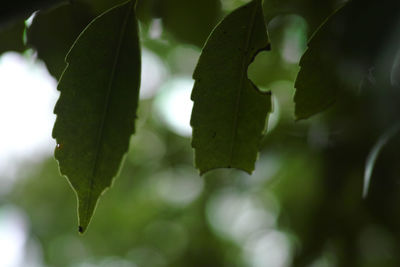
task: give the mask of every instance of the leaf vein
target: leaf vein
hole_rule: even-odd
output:
[[[237,138],[238,132],[237,128],[238,124],[239,110],[240,102],[244,84],[244,82],[247,78],[247,74],[246,67],[247,61],[246,59],[248,55],[249,51],[250,41],[254,32],[254,27],[257,10],[257,6],[256,4],[252,14],[248,26],[248,32],[245,40],[244,49],[244,54],[242,62],[239,89],[236,96],[236,101],[234,114],[233,129],[233,133],[232,140],[230,148],[229,166],[232,165],[233,156],[235,143]]]
[[[127,25],[133,10],[134,1],[132,1],[125,16],[122,24],[117,45],[114,59],[107,88],[107,92],[105,98],[105,105],[101,119],[96,141],[96,152],[94,156],[94,160],[93,164],[92,175],[90,178],[89,192],[85,215],[87,215],[89,211],[91,204],[95,178],[97,175],[99,161],[99,157],[101,150],[103,140],[104,136],[104,130],[106,119],[109,115],[111,94],[115,79],[116,70],[120,56],[120,52],[122,44],[125,38],[127,29]]]

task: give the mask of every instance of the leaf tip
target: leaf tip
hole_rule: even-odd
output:
[[[78,195],[78,221],[79,225],[78,227],[79,233],[83,234],[87,229],[90,223],[97,205],[98,200],[100,195],[100,193],[93,192],[88,195]]]
[[[298,114],[295,114],[295,121],[296,123],[306,119],[309,117],[307,116],[302,115]]]
[[[202,176],[207,173],[214,170],[221,169],[234,169],[242,171],[250,175],[252,175],[253,171],[254,171],[254,167],[252,168],[248,168],[236,166],[229,165],[225,166],[221,165],[222,166],[218,166],[211,168],[203,169],[199,169],[199,175]]]
[[[196,168],[198,169],[200,177],[201,176],[202,176],[207,173],[213,170],[218,168],[219,167],[209,168],[205,168],[199,167],[196,163]]]

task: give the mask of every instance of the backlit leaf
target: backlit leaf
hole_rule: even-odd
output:
[[[328,37],[332,34],[331,29],[336,22],[337,12],[325,21],[312,37],[308,44],[308,48],[300,61],[301,68],[295,83],[296,92],[294,97],[295,107],[295,114],[297,119],[305,119],[324,110],[336,101],[337,95],[342,86],[342,82],[336,76],[337,67],[335,59],[331,53],[331,49],[336,50],[338,39]]]
[[[215,28],[204,47],[194,74],[195,83],[192,94],[192,99],[194,103],[191,120],[193,131],[192,145],[195,150],[195,165],[203,173],[212,169],[224,167],[241,169],[249,173],[253,171],[259,147],[259,143],[264,129],[267,116],[271,109],[271,93],[262,93],[257,88],[247,77],[247,68],[259,51],[269,49],[269,43],[260,0],[255,0],[232,12]]]
[[[134,123],[138,101],[140,78],[140,52],[138,36],[138,27],[134,7],[135,1],[130,1],[111,9],[93,20],[77,39],[66,58],[68,64],[61,78],[58,88],[61,94],[55,108],[57,117],[53,131],[53,136],[57,142],[55,156],[59,163],[61,173],[67,177],[77,194],[78,199],[79,231],[83,233],[86,229],[93,214],[98,199],[104,190],[110,186],[119,169],[123,156],[128,149],[130,136],[134,131]]]
[[[221,9],[220,1],[216,0],[204,0],[200,1],[196,0],[163,0],[158,2],[158,8],[166,29],[170,32],[178,39],[184,42],[200,46],[202,46],[220,17]]]
[[[353,0],[329,17],[315,33],[308,44],[308,48],[300,62],[301,69],[296,80],[296,91],[294,99],[296,105],[295,114],[297,119],[305,119],[324,110],[337,100],[340,95],[347,93],[357,94],[359,90],[361,81],[374,70],[381,72],[386,68],[391,68],[400,40],[397,28],[400,11],[400,2],[388,0],[377,1],[373,0]]]
[[[64,4],[54,9],[37,12],[30,26],[27,31],[27,43],[37,51],[38,57],[44,61],[50,73],[57,79],[59,79],[66,65],[65,60],[65,56],[76,39],[82,31],[94,17],[88,6],[79,2],[73,2],[69,4]]]

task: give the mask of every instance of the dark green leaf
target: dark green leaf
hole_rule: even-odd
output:
[[[159,7],[162,19],[166,29],[172,33],[179,40],[190,43],[195,45],[202,46],[213,28],[218,21],[221,11],[221,5],[219,0],[204,0],[200,1],[196,0],[164,0],[159,2]]]
[[[26,48],[23,41],[23,36],[25,28],[25,23],[22,19],[22,21],[17,22],[7,25],[4,27],[0,28],[0,54],[5,53],[3,52],[10,51],[23,52]]]
[[[192,145],[195,150],[195,157],[196,167],[203,173],[214,168],[231,167],[241,169],[249,173],[253,172],[259,144],[264,129],[267,115],[271,110],[271,98],[270,93],[261,93],[247,77],[247,68],[259,51],[269,49],[269,43],[261,6],[261,0],[255,0],[229,14],[213,31],[204,48],[193,76],[196,81],[192,93],[192,99],[194,103],[191,120],[193,131],[193,138]]]
[[[53,131],[53,136],[57,142],[55,156],[59,163],[61,173],[67,176],[78,197],[79,231],[84,233],[90,221],[99,197],[105,189],[111,185],[113,178],[117,173],[123,157],[128,148],[130,136],[134,131],[134,123],[138,101],[140,78],[140,53],[137,23],[134,7],[135,1],[130,1],[109,10],[95,19],[82,33],[74,44],[66,58],[68,65],[61,78],[58,88],[61,94],[55,108],[57,118]]]
[[[122,0],[78,0],[76,1],[81,2],[89,5],[94,13],[97,14],[103,13],[105,11],[119,4],[121,4],[126,1]]]
[[[394,59],[394,54],[387,51],[398,51],[387,45],[399,44],[398,31],[389,25],[397,25],[400,12],[400,1],[383,0],[378,2],[373,0],[354,0],[336,12],[323,23],[310,40],[308,47],[300,62],[301,69],[296,80],[296,93],[294,99],[296,105],[295,114],[297,119],[307,118],[324,110],[337,100],[339,96],[346,92],[351,92],[355,93],[364,77],[377,66],[392,65],[390,59],[386,62],[380,62],[382,58],[386,60],[388,54]]]
[[[337,66],[335,60],[328,51],[329,49],[338,44],[335,44],[336,40],[330,37],[332,24],[336,22],[336,13],[330,17],[322,25],[313,36],[309,42],[307,50],[301,59],[300,64],[301,68],[295,83],[296,91],[294,98],[295,104],[295,114],[297,119],[304,119],[322,111],[335,102],[339,88],[341,88],[341,82],[334,74],[336,71]],[[333,42],[328,45],[327,40],[332,41]],[[327,61],[330,64],[323,64]]]
[[[89,23],[94,16],[87,5],[77,2],[63,5],[55,9],[46,11],[42,11],[37,14],[27,32],[27,39],[28,45],[34,48],[38,53],[38,57],[44,61],[49,71],[55,78],[59,79],[66,65],[64,59],[72,44],[82,31]]]
[[[156,8],[159,4],[160,0],[143,0],[141,1],[137,1],[136,8],[136,14],[138,19],[142,22],[148,22],[154,15]],[[126,0],[77,0],[77,2],[90,6],[91,11],[95,14],[100,14],[112,7],[122,3]],[[166,0],[161,0],[162,2]]]
[[[0,25],[13,21],[19,20],[20,19],[24,19],[28,17],[35,11],[42,9],[48,8],[67,1],[68,0],[14,0],[10,1],[7,1],[7,3],[4,3],[0,9]]]

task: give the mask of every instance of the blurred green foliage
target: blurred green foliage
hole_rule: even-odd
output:
[[[358,266],[367,267],[400,265],[400,222],[399,209],[400,137],[396,137],[383,149],[374,169],[370,191],[366,199],[361,198],[365,163],[368,153],[381,135],[398,119],[400,95],[397,72],[392,73],[393,85],[382,82],[373,73],[362,80],[357,91],[346,91],[333,108],[306,121],[294,122],[294,81],[299,70],[298,63],[306,48],[306,42],[320,23],[341,4],[336,1],[265,1],[264,6],[273,50],[267,53],[261,53],[250,67],[249,76],[259,87],[271,90],[274,96],[274,110],[254,173],[251,177],[237,170],[217,170],[200,178],[193,166],[193,155],[189,138],[177,135],[156,115],[157,93],[153,98],[141,100],[137,133],[133,138],[123,168],[112,189],[104,195],[89,231],[85,236],[79,236],[76,231],[75,200],[65,178],[60,177],[55,160],[50,158],[36,165],[21,165],[20,179],[11,192],[0,197],[1,208],[10,203],[26,213],[29,226],[29,238],[42,252],[43,266],[312,266]],[[196,1],[197,9],[180,10],[172,0],[166,9],[157,0],[139,1],[142,45],[161,59],[170,73],[167,80],[179,75],[190,76],[205,37],[218,18],[246,1],[224,0],[209,22],[196,24],[203,34],[196,36],[196,31],[173,29],[181,17],[167,16],[166,12],[193,12],[207,8],[208,1]],[[103,11],[111,1],[84,1],[90,4],[94,14]],[[56,40],[50,35],[40,37],[48,43]],[[161,19],[161,34],[154,34]],[[58,59],[66,50],[60,46]],[[188,53],[176,58],[176,51]],[[169,25],[163,23],[166,16],[170,20]]]

